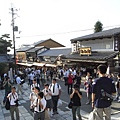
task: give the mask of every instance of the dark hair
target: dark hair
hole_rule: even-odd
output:
[[[107,66],[105,65],[100,65],[96,68],[100,71],[101,74],[106,74],[107,68]]]
[[[45,83],[44,86],[49,86],[49,84],[47,83]]]
[[[55,80],[57,79],[53,78],[54,81],[57,81]]]
[[[75,83],[74,88],[79,88],[79,86],[80,85],[76,84]]]
[[[38,95],[38,97],[39,95],[42,99],[44,95],[43,92],[39,92]]]
[[[6,80],[10,79],[10,77],[6,76]]]
[[[40,88],[36,86],[35,89],[38,89],[36,90],[40,91]]]
[[[16,87],[14,86],[12,86],[11,89],[16,89]]]
[[[33,81],[36,81],[36,79],[35,77]]]

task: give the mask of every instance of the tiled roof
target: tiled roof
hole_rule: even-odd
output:
[[[13,62],[10,56],[6,54],[0,54],[0,63],[4,63],[3,62],[5,63],[8,62],[6,63]]]
[[[35,52],[42,48],[44,48],[44,46],[40,46],[42,47],[35,47],[27,51],[28,52]]]
[[[30,47],[26,46],[27,47],[22,47],[16,50],[18,52],[25,52],[33,48],[34,47]]]
[[[46,40],[41,40],[37,42],[36,41],[33,45],[35,46],[44,42],[48,40],[50,39],[48,39]]]
[[[70,54],[71,50],[71,48],[65,48],[67,49],[63,48],[65,49],[51,49],[44,52],[38,55],[39,56],[57,56],[61,54],[65,55]]]
[[[65,46],[55,41],[50,38],[51,39],[41,40],[39,41],[34,43],[33,45],[36,46],[45,42],[51,40],[56,43],[62,46],[62,47],[66,47]]]
[[[99,32],[93,34],[87,35],[80,37],[76,37],[78,38],[71,39],[71,42],[79,41],[83,40],[94,39],[98,38],[111,37],[115,35],[120,34],[120,28],[113,28],[115,29],[111,29]]]
[[[95,61],[99,60],[100,61],[104,61],[108,60],[108,59],[113,57],[117,55],[119,52],[112,51],[114,52],[92,52],[92,55],[88,56],[82,55],[81,57],[80,54],[77,53],[73,54],[66,55],[66,58],[64,59],[70,59],[74,60],[72,59],[77,60],[81,60],[79,61],[84,60],[90,61],[89,60]]]

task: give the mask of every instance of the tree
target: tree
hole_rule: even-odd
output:
[[[94,33],[102,31],[103,30],[102,26],[103,28],[103,24],[99,21],[97,21],[94,26]]]
[[[9,47],[11,48],[12,46],[11,42],[13,41],[11,40],[7,40],[11,37],[10,36],[9,34],[5,34],[1,36],[0,39],[0,54],[7,54],[7,52],[11,51],[6,49]]]

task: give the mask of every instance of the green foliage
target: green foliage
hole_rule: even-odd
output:
[[[94,26],[94,33],[102,31],[103,30],[102,26],[103,28],[103,24],[99,21],[97,21]]]
[[[7,47],[10,47],[11,49],[12,43],[11,45],[12,40],[7,40],[11,37],[10,36],[9,34],[5,34],[1,36],[0,39],[0,54],[6,54],[7,52]]]

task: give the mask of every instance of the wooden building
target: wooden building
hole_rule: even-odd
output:
[[[99,65],[100,64],[105,64],[110,67],[111,72],[115,70],[118,71],[119,71],[120,61],[119,61],[120,43],[120,28],[115,28],[113,29],[107,30],[84,36],[72,39],[71,40],[72,49],[71,54],[67,55],[63,60],[66,64],[72,63],[76,63],[77,66],[93,67],[93,68]]]

